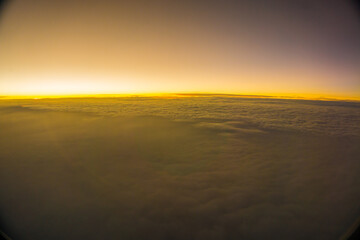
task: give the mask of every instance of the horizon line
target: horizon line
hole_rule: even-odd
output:
[[[74,99],[97,98],[128,98],[132,97],[167,98],[175,98],[198,97],[227,97],[250,98],[258,98],[281,99],[308,100],[333,101],[351,101],[358,102],[360,101],[360,97],[340,97],[328,96],[320,94],[277,94],[279,95],[271,94],[248,94],[226,93],[199,92],[170,92],[168,93],[128,93],[90,94],[79,94],[37,95],[0,95],[0,100],[30,100],[53,99]]]

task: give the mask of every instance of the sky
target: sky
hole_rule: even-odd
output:
[[[319,0],[225,1],[135,1],[25,0],[15,0],[7,3],[1,13],[0,26],[0,96],[55,96],[89,94],[188,93],[223,93],[286,96],[350,98],[360,99],[360,15],[351,1],[333,0]]]

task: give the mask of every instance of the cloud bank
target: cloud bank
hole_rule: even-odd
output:
[[[8,234],[15,239],[217,239],[338,239],[360,214],[359,170],[360,140],[355,123],[359,118],[359,106],[352,106],[282,100],[242,100],[238,103],[233,99],[209,98],[201,100],[134,99],[17,101],[2,101],[0,109],[0,209],[1,223]]]

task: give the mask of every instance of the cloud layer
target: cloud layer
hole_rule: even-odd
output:
[[[360,194],[358,190],[360,165],[360,140],[355,122],[359,119],[359,106],[354,105],[278,100],[246,100],[206,98],[198,100],[192,99],[171,100],[167,99],[128,99],[58,100],[11,102],[3,100],[0,110],[0,215],[4,229],[15,239],[219,239],[338,239],[359,215]]]
[[[241,98],[235,97],[207,96],[205,97],[190,97],[169,99],[144,97],[88,99],[64,99],[20,100],[13,102],[4,101],[2,104],[11,104],[21,105],[32,108],[76,112],[86,112],[95,113],[102,116],[159,116],[169,118],[175,120],[191,120],[215,123],[230,121],[246,122],[261,128],[277,129],[315,133],[329,135],[351,135],[360,136],[360,102],[292,100]]]

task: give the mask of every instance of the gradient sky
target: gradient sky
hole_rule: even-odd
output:
[[[355,7],[350,1],[338,0],[294,0],[252,1],[142,1],[18,0],[8,2],[1,14],[0,37],[0,95],[6,96],[25,95],[39,96],[75,94],[160,93],[191,92],[315,96],[350,98],[360,98],[360,18]]]

